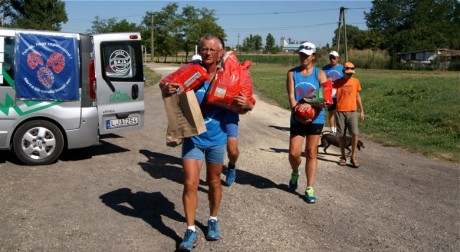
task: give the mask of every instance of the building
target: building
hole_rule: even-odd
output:
[[[412,52],[398,53],[397,55],[401,63],[409,65],[415,67],[431,67],[440,69],[445,70],[449,69],[452,62],[456,62],[460,61],[460,50],[440,49],[427,49],[429,50],[416,51]]]
[[[284,52],[294,52],[298,49],[301,44],[305,42],[306,41],[298,43],[290,40],[288,42],[285,37],[281,37],[280,46],[281,51]]]

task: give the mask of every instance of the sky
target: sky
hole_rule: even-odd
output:
[[[250,35],[261,35],[264,45],[266,37],[269,33],[274,36],[276,44],[280,44],[281,37],[289,38],[295,41],[310,41],[318,47],[324,47],[328,42],[331,46],[335,31],[338,27],[340,8],[345,6],[345,24],[356,26],[362,30],[367,30],[364,12],[369,12],[372,5],[371,1],[360,0],[350,1],[312,1],[308,0],[298,1],[262,1],[258,0],[246,1],[239,0],[235,1],[205,0],[197,1],[159,1],[95,0],[91,1],[79,0],[64,0],[69,21],[61,26],[63,32],[85,32],[91,28],[91,23],[97,15],[102,19],[117,18],[117,22],[125,19],[129,22],[139,24],[147,12],[155,12],[160,11],[169,3],[174,2],[179,4],[178,14],[182,12],[182,7],[189,5],[198,8],[204,8],[215,11],[217,22],[224,30],[227,35],[226,46],[234,47]]]

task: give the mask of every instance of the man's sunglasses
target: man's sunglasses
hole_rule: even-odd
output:
[[[337,59],[339,57],[334,56],[330,56],[329,59]]]
[[[356,68],[354,67],[345,67],[345,70],[354,70]]]

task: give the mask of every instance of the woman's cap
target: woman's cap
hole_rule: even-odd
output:
[[[316,53],[316,47],[313,43],[309,42],[304,42],[299,48],[299,53],[303,53],[307,55],[311,55],[315,53]]]

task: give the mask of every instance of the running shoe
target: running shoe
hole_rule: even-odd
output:
[[[314,189],[311,187],[307,187],[307,189],[305,191],[305,201],[308,203],[316,203],[317,199],[314,195]]]
[[[236,168],[230,169],[229,167],[227,171],[226,182],[227,186],[231,186],[234,182],[236,178]]]
[[[179,246],[178,250],[181,251],[192,251],[193,248],[196,247],[196,246],[198,242],[198,237],[197,233],[190,229],[187,229],[185,233],[184,238],[183,240]]]
[[[289,188],[292,190],[296,190],[298,187],[298,181],[300,173],[301,172],[293,173],[295,172],[291,173],[291,178],[289,182]]]
[[[212,241],[214,241],[219,240],[220,236],[219,229],[218,221],[216,220],[214,220],[210,219],[212,220],[208,220],[208,224],[207,237],[206,235],[207,240]]]

